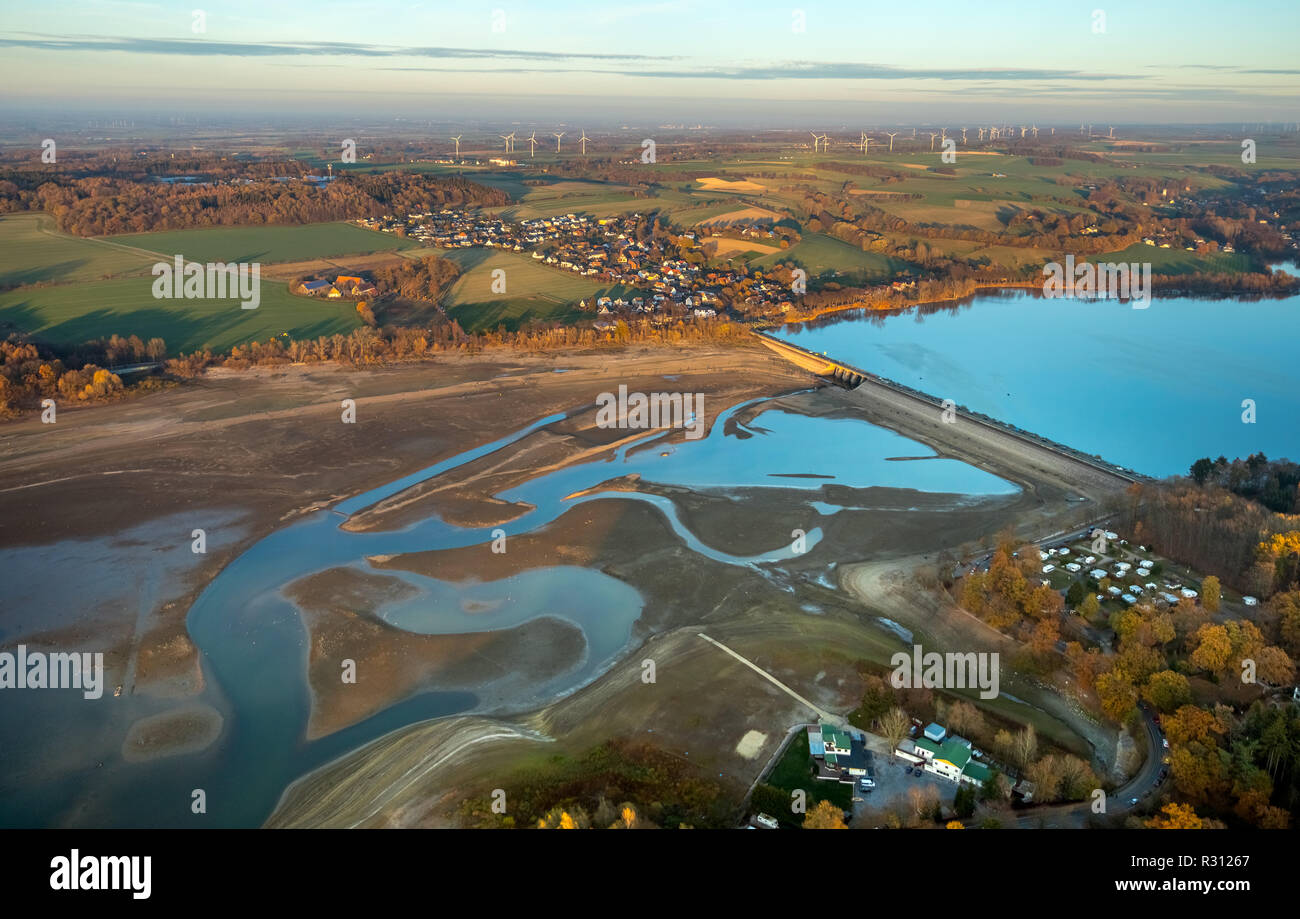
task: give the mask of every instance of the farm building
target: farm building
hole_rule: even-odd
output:
[[[817,779],[852,783],[856,778],[867,775],[872,755],[867,751],[864,738],[856,738],[846,732],[824,725],[813,725],[806,728],[810,753],[817,762]]]

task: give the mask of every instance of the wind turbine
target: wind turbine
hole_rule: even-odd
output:
[[[1026,126],[1021,125],[1020,128],[1020,136],[1022,140],[1025,137],[1027,130]]]
[[[984,140],[985,132],[985,128],[979,126],[978,131],[978,141],[982,142]]]
[[[930,151],[933,152],[934,148],[934,141],[939,135],[938,133],[930,132],[929,135],[931,138],[931,146]]]
[[[890,139],[889,153],[892,153],[894,139],[897,135],[897,132],[893,133],[885,132]]]
[[[1109,139],[1114,139],[1114,129],[1112,125],[1109,129]]]
[[[818,149],[818,144],[820,140],[819,136],[814,132],[809,132],[812,137],[814,141],[813,150],[814,154]]]
[[[450,138],[455,142],[455,156],[459,159],[459,143],[463,135],[458,135]]]
[[[560,139],[568,132],[561,132],[557,133],[553,133],[553,135],[557,141],[557,154],[560,153]]]
[[[967,142],[967,128],[964,127],[961,129],[962,133],[962,143],[964,147]]]
[[[534,130],[530,136],[528,140],[530,147],[530,158],[535,156],[535,148],[537,143]]]
[[[1039,130],[1036,125],[1031,126],[1031,131],[1035,139],[1038,137]]]
[[[868,153],[869,150],[870,138],[862,131],[860,144],[861,144],[864,156]]]
[[[581,136],[579,141],[581,145],[582,151],[582,155],[586,155],[585,145],[589,141],[585,134],[585,129],[584,129]]]

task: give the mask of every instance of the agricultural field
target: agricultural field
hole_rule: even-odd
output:
[[[627,292],[622,286],[609,287],[573,274],[539,264],[529,256],[495,250],[463,249],[440,252],[442,256],[460,264],[463,273],[443,300],[448,317],[454,318],[468,331],[494,330],[501,324],[512,330],[531,320],[564,320],[579,317],[578,301],[602,295],[620,296]],[[506,293],[499,294],[492,292],[494,269],[505,270]]]
[[[1139,243],[1122,250],[1093,257],[1093,261],[1104,261],[1151,262],[1153,274],[1165,274],[1174,275],[1202,271],[1211,272],[1251,271],[1251,258],[1241,253],[1229,253],[1219,252],[1202,255],[1179,248],[1164,249]]]
[[[344,221],[302,225],[225,227],[122,235],[102,238],[107,242],[136,247],[164,254],[169,259],[180,253],[189,261],[210,262],[257,262],[263,264],[402,250],[417,247],[416,241],[372,231]]]
[[[46,214],[20,213],[0,217],[0,289],[33,284],[62,283],[98,280],[109,277],[146,273],[157,259],[154,253],[102,239],[76,237],[57,231],[54,219]]]
[[[895,272],[907,268],[906,263],[875,252],[868,252],[824,234],[808,233],[794,246],[753,260],[751,264],[757,267],[769,267],[779,263],[793,263],[803,268],[811,278],[826,276],[837,276],[860,281],[867,281],[892,277]]]
[[[15,329],[30,333],[35,340],[53,345],[73,345],[114,334],[165,339],[169,356],[209,348],[219,350],[255,340],[265,340],[285,334],[290,338],[307,338],[349,332],[360,324],[353,303],[302,298],[289,293],[286,284],[262,281],[260,306],[256,309],[242,309],[238,300],[196,300],[154,299],[151,290],[153,279],[147,276],[16,290],[0,293],[0,331]]]

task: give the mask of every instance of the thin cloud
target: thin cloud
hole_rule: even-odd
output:
[[[427,46],[388,46],[341,42],[227,42],[202,39],[165,39],[118,37],[32,35],[28,37],[0,36],[0,47],[57,51],[98,52],[112,51],[145,54],[192,56],[270,57],[277,56],[346,56],[379,58],[416,57],[451,59],[477,59],[645,61],[672,61],[679,57],[612,53],[534,51],[517,49],[482,49]]]
[[[166,39],[123,37],[73,36],[65,37],[16,32],[21,37],[0,36],[0,47],[79,52],[118,52],[188,56],[282,57],[361,57],[377,59],[414,58],[491,62],[496,61],[528,61],[558,65],[551,67],[475,67],[475,73],[576,72],[668,79],[752,80],[926,80],[1015,82],[1051,80],[1092,82],[1125,79],[1147,79],[1143,76],[1053,69],[1013,68],[901,68],[861,63],[797,61],[768,65],[740,65],[653,69],[644,66],[653,62],[681,62],[681,56],[428,46],[388,46],[346,42],[230,42],[201,39]],[[637,69],[608,69],[564,67],[565,62],[584,62],[639,64]],[[407,67],[398,69],[444,72],[449,69]]]
[[[1073,70],[1058,70],[1040,69],[898,68],[868,64],[796,61],[772,66],[716,67],[688,70],[639,71],[631,75],[652,77],[701,78],[736,80],[916,80],[921,79],[969,81],[984,80],[1003,82],[1050,79],[1084,81],[1097,81],[1131,79],[1149,79],[1146,75],[1095,73]]]

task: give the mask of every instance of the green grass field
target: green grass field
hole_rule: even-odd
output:
[[[36,340],[54,345],[71,345],[114,334],[164,338],[170,355],[209,348],[220,350],[254,340],[265,340],[287,332],[290,338],[306,338],[348,332],[360,324],[353,303],[310,299],[291,295],[284,283],[263,280],[261,287],[261,303],[255,311],[242,309],[238,300],[181,300],[153,299],[151,276],[16,290],[0,294],[0,329],[17,329],[30,333]]]
[[[1207,255],[1199,255],[1181,248],[1164,249],[1139,243],[1122,250],[1092,257],[1091,261],[1122,261],[1143,263],[1151,262],[1153,274],[1166,274],[1173,275],[1197,272],[1242,272],[1251,270],[1251,259],[1242,253],[1226,253],[1220,252]]]
[[[229,227],[119,235],[103,239],[160,253],[170,258],[180,253],[189,261],[210,262],[255,262],[266,264],[408,249],[419,244],[415,241],[366,229],[344,222],[302,225]]]
[[[788,793],[797,789],[807,791],[807,808],[810,812],[820,800],[828,800],[843,810],[850,809],[853,787],[836,781],[817,780],[813,774],[813,764],[806,732],[800,730],[791,740],[782,756],[766,779],[766,784]]]
[[[0,288],[41,283],[59,283],[98,280],[107,277],[146,273],[157,259],[150,253],[136,250],[101,239],[87,239],[64,234],[56,229],[54,219],[48,215],[24,213],[0,217]]]
[[[908,266],[905,262],[874,252],[868,252],[829,236],[808,232],[799,243],[789,249],[768,254],[750,263],[758,267],[766,267],[779,263],[795,263],[807,271],[810,278],[837,273],[857,281],[867,281],[885,279]]]
[[[621,296],[627,289],[617,286],[610,287],[539,263],[529,256],[495,250],[473,250],[442,251],[443,256],[460,264],[463,273],[444,300],[447,314],[458,321],[467,331],[494,330],[501,325],[514,329],[531,320],[567,320],[582,315],[577,308],[578,301],[602,295]],[[493,271],[499,268],[505,271],[506,290],[504,294],[492,293]]]

